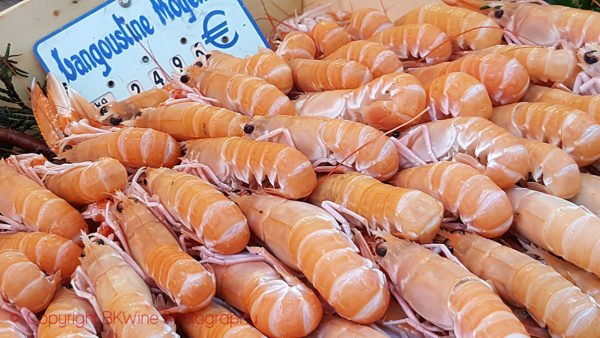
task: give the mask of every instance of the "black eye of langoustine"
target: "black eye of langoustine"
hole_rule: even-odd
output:
[[[249,134],[250,134],[254,131],[255,127],[253,125],[249,124],[245,125],[243,129],[244,133]]]
[[[595,54],[598,52],[594,50],[590,51],[587,51],[584,55],[584,61],[588,64],[593,64],[598,62],[598,58]]]
[[[121,201],[117,203],[116,208],[118,212],[122,212],[123,210],[123,202]]]
[[[379,242],[381,243],[377,243],[375,247],[375,252],[378,256],[383,257],[387,254],[387,247],[386,242]]]
[[[122,118],[120,117],[111,117],[110,120],[109,120],[112,125],[117,125],[121,123],[122,122]]]
[[[504,14],[504,10],[502,9],[498,9],[500,10],[496,10],[494,13],[495,18],[499,19],[502,18],[503,14]]]
[[[183,83],[187,83],[189,80],[189,79],[188,75],[183,75],[180,77],[180,81]]]

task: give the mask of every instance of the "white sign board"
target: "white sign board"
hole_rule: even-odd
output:
[[[75,89],[98,107],[112,100],[121,100],[141,91],[166,85],[170,76],[193,62],[200,53],[210,50],[217,50],[241,57],[257,53],[259,46],[269,47],[267,42],[241,0],[110,0],[65,26],[35,43],[34,51],[45,70],[53,73],[66,84]]]

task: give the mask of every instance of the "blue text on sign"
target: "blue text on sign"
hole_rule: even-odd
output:
[[[59,69],[64,74],[68,81],[73,81],[77,79],[77,75],[84,75],[97,67],[104,66],[103,76],[107,77],[110,73],[112,69],[107,60],[113,59],[113,55],[119,55],[125,50],[134,45],[136,41],[140,41],[148,36],[153,34],[155,30],[146,17],[142,15],[137,19],[132,19],[126,27],[124,18],[117,18],[113,13],[112,17],[116,27],[114,32],[92,44],[87,49],[83,49],[68,58],[61,58],[57,49],[55,48],[51,50],[52,56],[56,62]]]

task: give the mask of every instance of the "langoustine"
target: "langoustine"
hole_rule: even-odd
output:
[[[429,114],[431,120],[443,119],[453,117],[472,116],[476,116],[488,119],[492,116],[492,102],[484,85],[478,80],[469,74],[461,72],[454,72],[439,77],[424,85],[428,96],[430,109]]]
[[[274,27],[271,36],[279,36],[288,34],[291,32],[299,31],[307,34],[313,39],[316,49],[317,57],[322,57],[326,56],[352,40],[350,34],[343,28],[349,20],[351,16],[350,14],[342,11],[333,12],[327,10],[332,4],[327,4],[308,10],[303,11],[302,15],[296,15],[284,21],[280,24]]]
[[[122,234],[121,240],[126,247],[128,252],[145,273],[152,278],[159,288],[164,292],[175,302],[177,306],[162,312],[190,312],[198,310],[210,303],[215,293],[215,282],[214,275],[182,249],[173,235],[151,212],[143,203],[136,203],[119,191],[113,199],[116,204],[113,208],[109,208],[109,216],[107,220],[114,217],[117,221],[114,231]]]
[[[41,155],[31,154],[11,155],[7,160],[18,172],[41,184],[58,196],[75,205],[82,205],[96,202],[108,197],[113,193],[126,186],[127,181],[127,170],[118,160],[108,157],[103,157],[96,161],[91,161],[68,164],[54,164]]]
[[[194,65],[187,68],[184,74],[179,79],[180,82],[192,90],[196,90],[204,96],[211,98],[220,106],[240,113],[250,117],[257,115],[295,115],[295,110],[293,105],[285,94],[272,84],[262,79],[243,74],[223,71],[218,71]]]
[[[420,190],[442,202],[445,208],[455,216],[459,216],[469,231],[473,231],[486,237],[498,237],[507,232],[513,221],[512,207],[505,193],[489,178],[470,166],[464,164],[442,161],[432,164],[403,170],[391,179],[391,183],[396,186]]]
[[[570,201],[578,205],[582,205],[588,210],[600,217],[600,177],[589,173],[581,173],[581,189],[576,195],[569,198]]]
[[[26,338],[31,337],[34,333],[30,323],[21,315],[10,311],[6,309],[0,308],[0,331],[5,338]]]
[[[499,54],[514,58],[527,70],[532,82],[542,84],[560,84],[572,88],[575,82],[578,72],[582,69],[578,66],[577,53],[571,49],[560,49],[532,46],[502,45],[498,45],[481,50],[479,53],[484,54]]]
[[[293,31],[286,34],[282,41],[277,48],[276,53],[285,60],[288,61],[294,59],[314,59],[316,55],[316,47],[314,42],[308,34],[298,31]]]
[[[494,292],[491,286],[461,266],[417,244],[382,233],[377,235],[384,240],[375,245],[376,260],[391,279],[399,294],[417,313],[430,322],[446,330],[453,330],[458,337],[495,336],[529,337],[524,327],[511,311]]]
[[[19,307],[23,307],[34,313],[40,312],[47,307],[59,285],[61,278],[61,273],[57,272],[51,276],[47,276],[32,262],[21,252],[4,249],[0,251],[0,292],[3,298]]]
[[[521,164],[528,162],[528,151],[519,139],[512,135],[506,130],[485,119],[478,117],[459,117],[422,124],[402,133],[396,143],[398,147],[400,156],[400,168],[407,168],[435,162],[442,160],[459,160],[476,168],[489,177],[501,188],[507,188],[526,176],[529,169]]]
[[[90,124],[88,120],[83,118],[75,111],[71,107],[61,83],[51,72],[48,76],[48,97],[44,95],[39,86],[35,85],[32,91],[32,109],[45,141],[56,154],[58,159],[64,159],[70,162],[94,161],[104,157],[111,157],[116,159],[127,166],[135,167],[148,166],[174,166],[178,161],[177,157],[181,154],[175,139],[167,134],[152,129],[138,128],[110,128],[100,125]]]
[[[491,6],[489,14],[505,31],[505,36],[509,42],[526,45],[555,46],[562,42],[581,47],[587,43],[600,43],[600,14],[592,11],[556,5],[542,5],[524,2],[507,2],[503,1],[489,2],[479,0],[474,2],[481,6]]]
[[[124,121],[133,119],[136,114],[142,109],[156,107],[168,100],[171,96],[170,92],[162,88],[153,88],[148,90],[143,91],[123,100],[108,103],[101,107],[99,111],[101,117],[99,121],[106,125],[118,125]]]
[[[315,171],[327,171],[338,165],[343,169],[350,169],[367,174],[380,180],[384,180],[390,177],[397,171],[399,162],[396,150],[391,140],[381,132],[374,128],[352,121],[313,116],[272,116],[253,118],[252,125],[247,128],[249,138],[270,141],[292,145],[306,156],[313,164]]]
[[[596,94],[600,93],[600,69],[598,63],[600,56],[598,53],[599,46],[586,44],[585,47],[576,50],[568,46],[563,49],[559,49],[551,47],[506,45],[500,45],[484,49],[481,53],[496,53],[516,58],[528,71],[532,81],[535,83],[554,86],[571,91],[576,95],[583,95]]]
[[[305,92],[318,92],[330,90],[347,89],[354,89],[366,84],[373,79],[371,72],[366,66],[352,60],[339,59],[315,60],[299,59],[287,61],[292,71],[294,86],[298,89]]]
[[[445,31],[452,39],[458,49],[465,50],[465,49],[478,50],[491,46],[500,44],[503,33],[502,29],[491,19],[479,13],[466,9],[448,6],[444,4],[433,3],[421,6],[406,14],[394,22],[398,25],[410,23],[425,23],[432,24]]]
[[[278,55],[269,49],[260,46],[258,53],[249,56],[245,58],[239,58],[223,52],[215,51],[210,51],[210,56],[206,60],[206,66],[208,69],[222,71],[231,71],[261,78],[275,86],[286,95],[292,88],[292,74],[291,70],[284,60]]]
[[[415,61],[424,60],[427,65],[437,64],[449,60],[452,53],[452,45],[450,39],[446,33],[434,25],[418,23],[413,23],[388,28],[370,37],[369,41],[380,43],[387,47],[395,53],[397,57],[403,60],[408,60]]]
[[[68,239],[77,240],[81,230],[87,231],[88,227],[80,213],[65,201],[50,191],[23,175],[18,174],[11,166],[0,160],[0,189],[3,193],[0,199],[0,211],[5,217],[24,224],[34,230],[54,233]]]
[[[600,125],[590,116],[585,112],[566,106],[541,102],[531,103],[522,102],[494,108],[491,120],[500,126],[507,129],[514,135],[549,143],[561,148],[571,156],[580,167],[590,164],[600,157]]]
[[[349,43],[339,48],[334,52],[325,57],[324,60],[337,59],[353,60],[367,67],[374,78],[391,73],[401,72],[404,70],[402,62],[398,58],[393,51],[383,44],[376,42],[361,40],[349,42]]]
[[[529,155],[528,168],[530,178],[535,182],[533,183],[526,183],[527,186],[562,198],[570,198],[579,193],[583,186],[583,177],[575,161],[570,155],[561,149],[553,145],[535,140],[525,139],[520,140],[527,149]]]
[[[74,97],[69,97],[62,84],[53,73],[48,73],[46,79],[46,86],[47,96],[37,84],[33,85],[31,91],[31,101],[33,113],[43,138],[54,153],[59,153],[62,149],[61,140],[68,136],[79,134],[105,132],[109,131],[93,116],[86,116],[86,112],[96,113],[94,107],[78,94]],[[85,106],[76,109],[77,104]],[[72,88],[69,93],[76,93]]]
[[[324,20],[315,24],[310,32],[310,34],[314,39],[317,49],[322,56],[327,56],[342,46],[352,41],[350,35],[341,27],[333,21],[328,20]]]
[[[68,279],[79,264],[79,257],[83,251],[81,247],[70,240],[55,234],[42,232],[17,232],[15,233],[4,233],[0,234],[0,249],[18,251],[24,254],[27,258],[40,267],[41,270],[48,274],[53,274],[60,271],[64,279]]]
[[[394,235],[423,243],[429,243],[438,231],[443,217],[443,208],[440,202],[428,195],[418,190],[401,188],[383,183],[366,175],[353,172],[340,175],[336,174],[323,178],[315,190],[308,198],[311,203],[334,209],[343,214],[348,215],[355,221],[369,229],[376,229],[383,230]]]
[[[43,165],[34,167],[33,170],[38,173],[47,188],[70,203],[80,205],[95,202],[107,197],[111,194],[124,187],[127,181],[127,170],[118,160],[108,157],[103,157],[98,160],[93,162],[83,162],[75,164],[51,165],[48,161]]]
[[[456,257],[474,273],[492,284],[497,292],[512,303],[526,307],[528,311],[539,324],[548,326],[552,335],[570,337],[596,336],[600,335],[600,307],[592,299],[550,267],[522,253],[493,241],[473,234],[445,234],[451,241]]]
[[[371,8],[362,8],[353,12],[349,22],[345,30],[356,40],[365,40],[374,35],[384,30],[393,26],[392,22],[384,12]]]
[[[183,140],[212,137],[243,136],[243,127],[251,120],[248,116],[226,109],[199,102],[180,102],[151,108],[147,108],[140,110],[132,121],[128,123],[135,127],[142,128],[150,128],[167,133],[179,141]]]
[[[322,308],[318,298],[313,291],[296,278],[280,268],[276,268],[261,260],[258,255],[246,254],[257,257],[242,257],[237,263],[234,256],[225,256],[217,257],[217,260],[221,259],[222,263],[209,260],[215,272],[217,284],[217,295],[235,308],[249,314],[255,327],[268,336],[275,336],[298,337],[305,336],[317,327],[322,317]]]
[[[421,82],[411,75],[403,73],[394,73],[384,75],[356,89],[350,90],[339,90],[305,94],[299,97],[295,102],[298,116],[320,116],[332,118],[341,118],[363,123],[379,129],[390,130],[408,122],[418,123],[420,118],[419,114],[426,108],[426,93],[422,86]]]
[[[251,325],[246,322],[243,318],[237,316],[223,305],[213,300],[209,305],[197,311],[182,315],[175,315],[176,323],[180,324],[184,332],[190,337],[199,338],[228,337],[241,336],[251,338],[267,338],[263,334]]]
[[[325,314],[321,322],[315,331],[314,331],[307,337],[312,338],[325,338],[337,336],[341,336],[359,338],[387,338],[389,336],[378,331],[368,326],[358,324],[330,314]]]
[[[263,194],[253,194],[234,198],[248,219],[252,231],[283,263],[292,268],[301,271],[340,316],[361,324],[371,324],[384,315],[389,299],[389,294],[385,277],[372,262],[360,256],[357,248],[347,236],[343,234],[335,219],[320,208],[303,202],[286,200],[280,197]]]
[[[536,85],[531,85],[522,100],[526,102],[545,102],[555,104],[560,104],[572,107],[586,112],[593,117],[596,122],[600,122],[600,95],[578,95],[564,90]]]
[[[37,332],[37,337],[42,338],[63,337],[74,336],[82,338],[92,338],[97,337],[102,321],[97,315],[91,305],[85,300],[77,296],[72,290],[64,288],[60,288],[56,292],[44,315],[40,321]]]
[[[109,328],[119,337],[159,336],[168,337],[179,337],[167,323],[159,312],[153,305],[152,296],[148,287],[144,281],[136,272],[123,258],[120,253],[103,241],[93,242],[86,236],[82,236],[84,245],[84,257],[80,258],[81,264],[75,272],[72,282],[73,287],[78,296],[84,296],[89,300],[99,316],[107,319]]]
[[[521,245],[526,249],[526,253],[533,256],[549,266],[566,279],[581,289],[585,293],[594,299],[600,305],[600,278],[592,273],[578,267],[556,256],[551,253],[536,246],[531,243],[527,244],[521,241]]]
[[[482,54],[476,53],[466,55],[456,60],[435,65],[424,68],[416,68],[409,71],[409,73],[415,76],[424,83],[429,82],[443,75],[453,72],[464,72],[478,79],[486,88],[494,105],[503,105],[516,102],[524,96],[528,88],[530,81],[529,75],[525,67],[523,66],[514,58],[499,54]]]
[[[512,204],[515,215],[514,229],[535,244],[600,277],[600,261],[596,252],[600,238],[600,218],[580,207],[561,198],[524,188],[512,188],[507,190],[507,194]]]
[[[154,169],[150,168],[143,171],[138,171],[131,186],[130,193],[146,203],[156,215],[172,226],[178,228],[178,232],[185,234],[192,233],[194,238],[209,249],[218,253],[231,254],[241,251],[248,243],[250,233],[245,217],[236,205],[213,186],[207,182],[193,175],[165,168]],[[158,208],[153,207],[158,202]]]
[[[552,47],[562,45],[566,49],[575,50],[577,54],[578,66],[583,70],[578,73],[573,89],[576,94],[596,94],[600,93],[599,47],[598,30],[600,15],[594,11],[555,5],[528,3],[524,1],[499,1],[489,2],[481,0],[465,1],[459,1],[458,6],[480,7],[504,29],[504,37],[510,44]]]
[[[275,143],[254,141],[237,137],[229,137],[227,138],[219,138],[192,140],[185,143],[186,153],[183,157],[182,169],[198,167],[196,163],[200,164],[199,170],[194,171],[204,177],[210,182],[226,190],[233,190],[237,187],[247,185],[252,188],[257,188],[289,198],[301,198],[307,196],[316,185],[316,175],[308,158],[299,151],[287,145]]]
[[[111,157],[116,159],[127,166],[137,168],[145,166],[154,167],[160,167],[162,166],[171,167],[175,165],[179,162],[178,158],[181,154],[181,150],[175,139],[166,133],[146,128],[133,128],[125,128],[118,131],[101,134],[88,139],[74,145],[67,145],[57,158],[73,162],[95,161],[105,157]]]

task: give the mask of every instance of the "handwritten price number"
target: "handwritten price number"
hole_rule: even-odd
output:
[[[160,88],[164,86],[168,81],[165,75],[159,67],[152,69],[149,73],[149,77],[151,81],[155,84],[155,87]]]
[[[199,42],[198,42],[194,44],[191,49],[195,57],[199,57],[202,55],[206,55],[207,53],[207,51],[203,45]]]
[[[174,70],[177,71],[181,72],[185,68],[185,64],[182,57],[180,55],[176,55],[170,59],[170,63]]]
[[[130,82],[127,87],[130,93],[133,95],[137,94],[143,91],[143,89],[140,82],[136,80]]]

